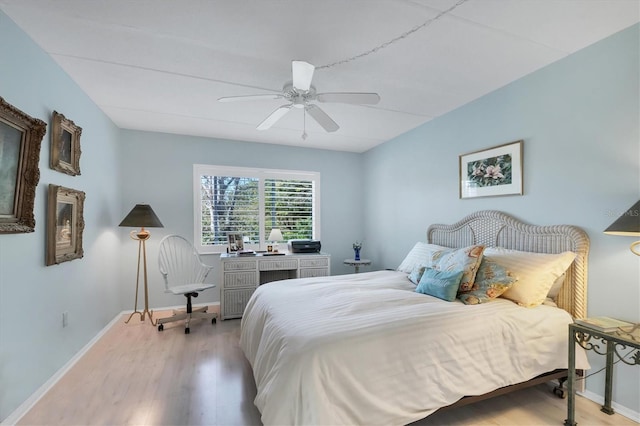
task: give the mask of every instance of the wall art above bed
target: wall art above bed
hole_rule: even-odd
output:
[[[459,156],[460,195],[460,199],[491,196],[510,195],[523,195],[522,169],[523,163],[523,141],[521,140],[465,154]]]

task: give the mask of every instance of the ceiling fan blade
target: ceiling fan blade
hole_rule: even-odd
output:
[[[222,97],[217,100],[220,102],[235,102],[242,101],[265,100],[270,100],[284,98],[284,94],[261,94],[257,95],[248,95],[240,96]]]
[[[304,61],[292,61],[292,65],[293,87],[298,90],[305,92],[310,89],[311,83],[315,68],[315,66]]]
[[[330,93],[323,93],[317,94],[316,101],[323,102],[345,103],[350,104],[377,104],[380,100],[380,96],[376,93],[348,92],[334,92]]]
[[[289,104],[281,106],[274,111],[264,120],[255,128],[258,130],[266,130],[273,126],[273,125],[289,111],[294,104]]]
[[[339,129],[339,125],[332,120],[322,109],[317,106],[313,104],[308,104],[305,109],[313,119],[328,132],[334,132]]]

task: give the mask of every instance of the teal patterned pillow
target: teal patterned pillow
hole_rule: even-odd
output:
[[[415,291],[419,293],[430,295],[450,302],[455,300],[459,285],[463,275],[463,271],[441,271],[426,267]]]
[[[500,296],[514,284],[517,280],[507,269],[500,265],[484,258],[481,263],[471,290],[467,291],[461,291],[458,297],[464,304],[478,304],[488,302]]]

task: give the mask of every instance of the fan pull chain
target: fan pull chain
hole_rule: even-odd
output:
[[[434,17],[429,19],[396,37],[371,49],[364,52],[345,59],[324,65],[315,67],[315,70],[329,68],[338,65],[344,64],[369,55],[389,46],[394,43],[431,24],[452,11],[464,3],[469,0],[458,0],[454,5],[439,13]]]
[[[301,136],[302,140],[306,140],[307,136],[308,136],[306,132],[306,106],[303,110],[303,132]]]

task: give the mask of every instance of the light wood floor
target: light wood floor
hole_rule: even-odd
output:
[[[72,369],[19,421],[21,425],[260,425],[260,414],[253,404],[256,391],[250,367],[238,345],[239,340],[240,320],[219,321],[214,325],[207,321],[197,321],[191,324],[191,334],[184,335],[182,323],[167,323],[162,333],[147,323],[141,323],[136,317],[126,326],[123,321],[111,328]],[[566,417],[566,401],[554,396],[546,384],[460,408],[434,414],[413,425],[561,425]],[[617,414],[610,416],[600,412],[598,405],[582,397],[577,397],[576,419],[579,425],[637,425],[637,423]],[[162,317],[168,313],[156,312],[155,317]]]

